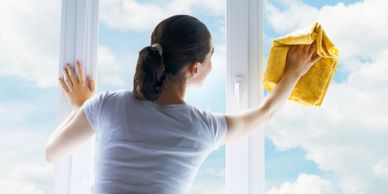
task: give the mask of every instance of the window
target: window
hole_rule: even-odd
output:
[[[2,0],[0,8],[0,193],[13,194],[29,193],[33,194],[50,193],[63,194],[88,193],[89,169],[92,161],[84,162],[85,156],[93,146],[88,144],[78,150],[72,157],[53,168],[45,163],[43,152],[46,140],[57,124],[68,112],[68,103],[59,90],[56,78],[64,61],[73,61],[76,57],[89,62],[86,71],[98,79],[98,91],[121,88],[130,88],[136,54],[147,43],[151,29],[162,17],[176,13],[190,13],[200,18],[210,27],[217,43],[214,65],[220,68],[212,73],[207,82],[216,83],[220,92],[227,94],[216,99],[218,104],[206,104],[195,92],[217,87],[211,84],[188,95],[188,100],[201,108],[219,112],[235,112],[258,104],[264,95],[269,95],[262,88],[258,80],[264,67],[272,39],[318,21],[324,26],[326,32],[340,50],[340,63],[322,106],[317,109],[311,109],[288,101],[285,106],[266,128],[266,140],[260,132],[217,151],[204,163],[193,186],[193,194],[214,193],[255,193],[264,194],[297,193],[314,190],[318,193],[367,193],[382,194],[387,191],[388,164],[387,143],[388,114],[387,110],[388,82],[387,76],[388,26],[383,24],[388,17],[387,2],[376,0],[313,1],[309,0],[286,1],[276,0],[269,1],[255,0],[214,0],[182,1],[176,0],[171,3],[160,0],[135,1],[91,0],[80,1],[72,0],[55,1],[43,0]],[[145,23],[133,19],[130,24],[115,21],[111,13],[128,13],[122,7],[153,11]],[[128,40],[121,42],[129,33],[140,38],[126,44]],[[108,13],[105,9],[110,6],[117,12]],[[213,187],[208,190],[201,188],[203,184]],[[65,24],[67,31],[61,32],[60,26]],[[100,28],[97,28],[97,13],[100,19]],[[114,9],[116,4],[121,4],[121,9]],[[266,164],[264,168],[264,142]],[[158,4],[164,4],[163,11]],[[264,188],[264,169],[266,183]],[[116,79],[107,79],[111,75]]]
[[[263,51],[262,46],[262,21],[263,17],[262,15],[263,1],[252,0],[238,1],[228,0],[227,3],[227,65],[227,111],[231,113],[237,112],[252,107],[258,106],[263,96],[260,78],[262,71],[262,55]],[[264,134],[262,128],[251,135],[226,146],[226,194],[240,193],[253,194],[264,194]]]

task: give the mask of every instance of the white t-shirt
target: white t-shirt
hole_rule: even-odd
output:
[[[222,144],[227,132],[227,125],[224,115],[200,110],[186,103],[180,104],[159,105],[153,101],[145,100],[138,100],[130,90],[121,89],[112,91],[106,91],[94,96],[85,102],[85,114],[96,135],[95,172],[95,181],[91,188],[92,193],[99,194],[185,194],[190,192],[192,183],[201,164],[211,151],[219,149]]]

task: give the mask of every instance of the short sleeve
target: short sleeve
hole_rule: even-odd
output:
[[[213,141],[213,150],[216,150],[220,148],[224,143],[227,133],[227,123],[224,114],[220,113],[216,113],[206,112],[205,110],[205,116],[209,126]]]
[[[106,96],[106,92],[102,92],[102,93],[97,94],[87,100],[84,104],[84,111],[87,118],[91,126],[95,131],[99,129],[100,125],[101,118],[100,118],[102,106],[103,105],[104,97]]]

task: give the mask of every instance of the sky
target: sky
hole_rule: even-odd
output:
[[[309,108],[289,101],[266,127],[266,194],[322,193],[345,194],[382,194],[388,190],[388,152],[386,151],[388,135],[388,102],[383,100],[388,98],[388,63],[388,24],[388,12],[383,8],[388,6],[388,2],[383,0],[348,1],[278,0],[266,0],[264,10],[264,64],[273,39],[318,21],[340,52],[338,69],[320,108]],[[40,0],[4,0],[0,9],[0,189],[0,194],[13,193],[52,194],[53,167],[44,162],[43,150],[46,140],[57,124],[58,100],[58,85],[57,80],[59,56],[60,6],[59,1]],[[150,34],[157,23],[169,16],[182,13],[193,15],[205,23],[211,32],[215,49],[212,71],[201,88],[189,88],[186,100],[196,107],[214,112],[225,112],[225,74],[226,70],[225,19],[225,2],[221,0],[146,0],[141,1],[129,0],[100,0],[100,17],[98,59],[97,92],[122,88],[131,89],[138,50],[150,44]],[[225,148],[222,147],[209,156],[202,166],[193,185],[192,194],[224,194],[225,164]]]

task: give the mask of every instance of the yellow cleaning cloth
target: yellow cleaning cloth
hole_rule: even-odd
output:
[[[319,23],[316,23],[310,27],[296,31],[288,35],[273,40],[263,81],[264,88],[270,91],[278,84],[281,79],[286,62],[287,53],[290,45],[307,44],[312,44],[316,39],[317,45],[317,53],[323,58],[314,64],[311,68],[298,82],[288,99],[307,106],[319,106],[321,105],[329,85],[336,70],[338,62],[338,50],[326,35],[322,27]]]

